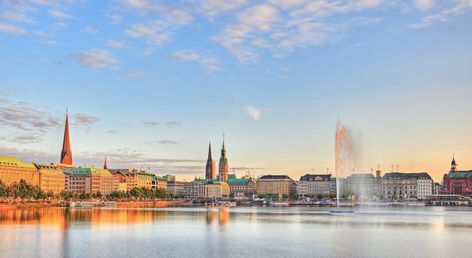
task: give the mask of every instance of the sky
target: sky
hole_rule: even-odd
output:
[[[101,167],[106,156],[110,168],[145,168],[158,175],[175,174],[179,180],[190,180],[196,176],[203,176],[209,141],[213,148],[213,158],[218,161],[224,133],[231,171],[239,175],[287,174],[296,180],[305,173],[335,173],[335,130],[338,122],[347,128],[355,140],[355,152],[359,159],[353,172],[369,172],[379,166],[384,173],[393,169],[405,172],[427,171],[438,182],[448,170],[454,153],[460,169],[472,170],[472,0],[417,0],[393,1],[371,0],[279,0],[257,1],[238,0],[164,1],[138,0],[95,1],[87,0],[0,0],[0,155],[14,155],[28,162],[59,163],[66,108],[70,114],[72,150],[75,165]]]

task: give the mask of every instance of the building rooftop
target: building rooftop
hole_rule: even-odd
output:
[[[251,182],[254,182],[254,179],[247,177],[237,178],[235,174],[229,174],[228,177],[227,183],[230,185],[247,185]]]
[[[376,179],[376,177],[370,173],[355,173],[349,176],[348,175],[348,179]]]
[[[261,177],[257,180],[267,180],[271,179],[274,180],[272,179],[283,180],[293,180],[287,175],[265,175]]]
[[[446,178],[472,178],[472,170],[467,170],[469,171],[451,171],[443,177]]]
[[[67,174],[76,174],[74,175],[83,174],[85,175],[90,174],[95,174],[107,176],[107,175],[111,175],[110,171],[105,169],[91,168],[84,168],[80,167],[78,168],[74,168]]]
[[[19,167],[25,168],[29,168],[36,169],[36,168],[33,163],[28,163],[24,162],[19,159],[15,157],[9,156],[0,156],[0,166]]]
[[[303,176],[301,176],[299,181],[330,181],[331,177],[331,174],[306,174]]]
[[[388,172],[390,173],[386,173],[383,177],[384,180],[403,179],[431,179],[431,176],[426,172],[405,173],[403,173],[405,172]]]

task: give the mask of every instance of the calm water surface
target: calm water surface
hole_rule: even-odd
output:
[[[304,207],[272,208],[268,207],[239,207],[234,209],[220,208],[116,209],[73,209],[53,208],[0,211],[0,257],[7,257],[220,257],[472,257],[472,208],[418,207],[356,209],[355,213],[347,215],[331,215],[328,208]]]

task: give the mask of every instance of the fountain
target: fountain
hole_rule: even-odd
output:
[[[356,167],[359,159],[359,153],[356,147],[352,132],[348,128],[344,126],[338,121],[336,126],[335,145],[335,163],[336,185],[336,203],[337,209],[330,212],[334,213],[352,213],[352,210],[340,210],[341,184],[341,178],[345,178],[350,168]]]

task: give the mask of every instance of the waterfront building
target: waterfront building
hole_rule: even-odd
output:
[[[167,192],[171,195],[175,197],[184,197],[185,195],[185,188],[186,182],[179,181],[175,181],[175,180],[173,181],[167,181]]]
[[[115,188],[118,189],[118,185],[121,185],[120,189],[123,189],[123,184],[126,184],[126,190],[130,190],[136,186],[136,182],[134,174],[138,170],[122,169],[112,169],[110,170],[109,170],[114,178],[115,182]]]
[[[69,127],[68,116],[68,112],[66,112],[66,117],[64,133],[63,144],[61,155],[60,164],[64,166],[72,166],[73,162],[72,161],[72,153],[70,143]]]
[[[0,156],[0,179],[7,187],[13,183],[18,183],[21,179],[25,180],[29,184],[35,186],[39,186],[39,174],[36,167],[33,163],[26,163],[15,157],[7,156]]]
[[[378,197],[380,192],[380,180],[370,173],[356,173],[347,177],[346,182],[345,190],[347,195],[353,195],[356,199],[361,200],[365,200],[374,199]]]
[[[285,175],[266,175],[257,179],[256,184],[257,194],[268,195],[285,195],[290,196],[296,192],[296,186],[294,181],[289,176]]]
[[[216,165],[215,160],[214,162],[212,158],[211,143],[209,143],[208,157],[207,160],[205,172],[205,178],[208,180],[212,180],[216,178]]]
[[[63,171],[56,166],[52,165],[43,165],[35,164],[39,174],[39,186],[41,190],[47,193],[51,192],[55,194],[58,194],[65,190],[65,175]]]
[[[432,195],[433,187],[433,181],[429,174],[425,172],[415,173],[409,173],[391,172],[385,174],[382,179],[382,184],[381,191],[384,198],[389,200],[414,198],[421,199],[425,199],[427,196]]]
[[[230,188],[230,195],[235,197],[236,198],[246,198],[251,197],[255,194],[256,190],[256,182],[253,178],[248,175],[245,176],[240,178],[237,178],[235,174],[230,174],[229,173],[227,182]]]
[[[155,190],[159,189],[163,189],[167,191],[168,184],[167,181],[160,177],[154,175],[152,182],[152,189]]]
[[[185,197],[188,198],[194,199],[198,197],[198,187],[206,182],[206,178],[195,178],[195,180],[190,182],[186,183],[184,187],[185,191]]]
[[[199,184],[197,190],[197,196],[198,198],[207,199],[215,199],[228,198],[230,194],[230,189],[229,185],[225,182],[220,182],[216,181],[214,182],[210,181],[202,184]]]
[[[456,162],[454,156],[451,163],[451,167],[450,171],[446,174],[444,174],[443,181],[443,194],[452,194],[459,195],[472,196],[472,170],[463,170],[461,171],[456,169],[458,165]]]
[[[131,174],[135,177],[134,182],[135,182],[135,186],[133,187],[153,189],[152,188],[153,184],[153,181],[156,175],[142,171],[139,172],[135,171],[135,172]]]
[[[78,168],[73,168],[70,172],[66,172],[66,180],[65,187],[67,191],[79,193],[95,193],[99,192],[105,195],[113,192],[116,188],[116,181],[113,175],[107,170],[103,169],[89,168],[84,168],[80,167]]]
[[[297,189],[298,189],[297,193],[302,196],[309,195],[316,196],[320,194],[325,195],[329,195],[336,194],[336,183],[335,178],[331,178],[331,174],[306,174],[302,176],[297,184]]]
[[[164,181],[165,180],[168,182],[175,182],[176,180],[176,176],[174,175],[166,175],[162,177]]]

